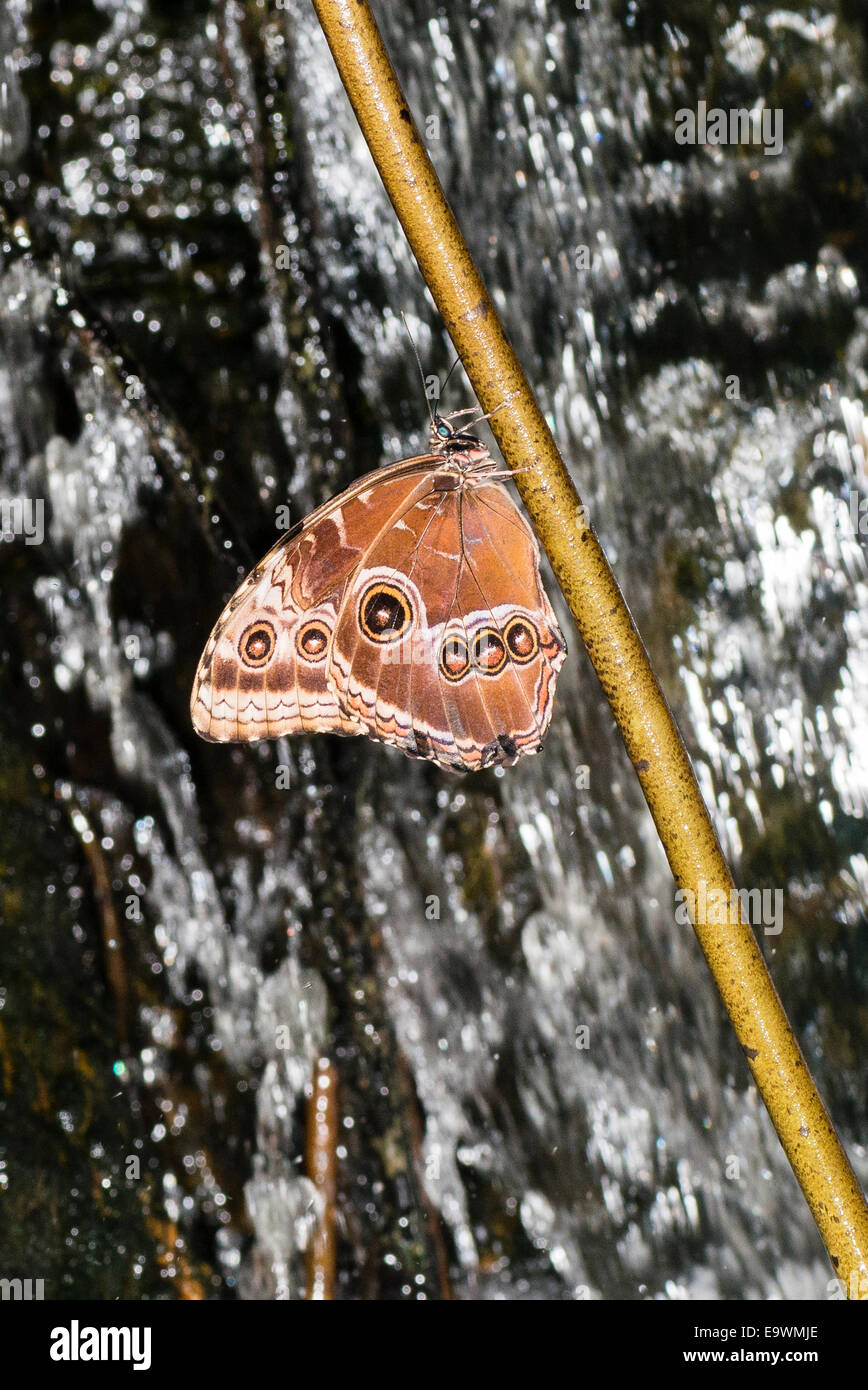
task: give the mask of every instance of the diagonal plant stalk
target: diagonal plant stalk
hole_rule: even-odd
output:
[[[692,901],[715,892],[734,893],[735,887],[674,720],[623,597],[439,183],[405,99],[370,8],[364,0],[312,0],[363,134],[415,257],[484,411],[494,411],[492,429],[566,598],[608,700],[641,785],[678,886],[693,893]],[[737,920],[720,925],[694,920],[695,931],[755,1081],[847,1296],[868,1298],[868,1206],[807,1067],[740,902]]]

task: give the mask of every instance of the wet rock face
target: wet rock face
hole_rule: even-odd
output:
[[[0,877],[5,996],[0,1041],[10,1184],[27,1192],[0,1236],[2,1273],[57,1281],[45,1296],[300,1296],[315,1204],[304,1101],[319,1056],[330,1059],[339,1088],[337,1293],[354,1297],[715,1297],[824,1296],[824,1254],[724,1021],[691,933],[677,921],[672,885],[631,771],[575,635],[543,757],[458,781],[362,740],[301,739],[241,749],[203,745],[191,732],[187,702],[196,661],[226,595],[283,528],[363,471],[416,450],[425,440],[425,403],[398,311],[406,311],[427,371],[444,373],[452,359],[356,129],[310,6],[67,3],[15,0],[2,12],[0,359],[2,718]],[[866,75],[856,16],[843,5],[809,21],[772,7],[507,4],[379,7],[418,124],[650,647],[741,885],[784,894],[783,931],[758,933],[844,1140],[864,1129],[865,760],[866,311]],[[446,403],[466,403],[453,375]]]

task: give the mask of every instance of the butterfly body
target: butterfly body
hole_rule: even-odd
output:
[[[428,452],[367,474],[284,536],[240,586],[216,624],[200,662],[191,699],[192,722],[200,736],[217,742],[248,741],[291,733],[363,734],[454,771],[477,770],[537,751],[550,721],[556,678],[567,649],[541,582],[536,539],[498,478],[505,476],[478,437],[435,415]]]

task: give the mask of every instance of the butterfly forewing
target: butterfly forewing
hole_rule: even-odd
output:
[[[424,458],[408,461],[364,478],[320,509],[274,547],[230,599],[213,630],[199,664],[190,701],[194,729],[205,739],[221,742],[258,740],[299,732],[363,733],[366,729],[343,711],[325,677],[331,636],[347,580],[372,539],[399,517],[406,503],[423,484],[428,470]]]

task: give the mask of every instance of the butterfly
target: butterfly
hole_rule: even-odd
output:
[[[192,723],[198,735],[215,742],[246,742],[298,733],[365,735],[455,772],[475,771],[539,751],[551,718],[557,676],[567,649],[540,577],[537,540],[499,479],[510,476],[471,429],[455,424],[474,409],[432,415],[428,452],[367,473],[286,533],[241,584],[218,619],[199,662],[191,698]]]

